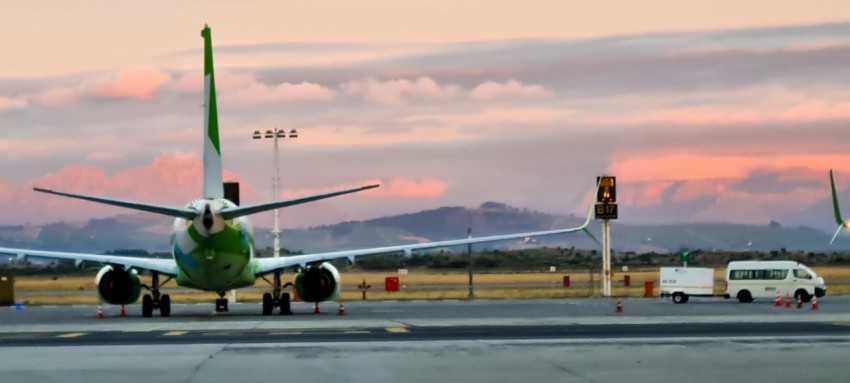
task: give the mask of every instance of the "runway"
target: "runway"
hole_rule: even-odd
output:
[[[798,323],[781,322],[777,323],[728,323],[601,325],[487,326],[399,327],[375,328],[359,328],[353,327],[328,329],[278,330],[217,330],[125,331],[6,333],[0,335],[0,342],[4,347],[21,346],[68,346],[226,344],[230,343],[253,344],[340,342],[401,342],[487,340],[576,340],[702,338],[735,338],[748,337],[801,338],[807,337],[823,339],[850,336],[850,323],[808,323],[802,326]]]
[[[529,300],[525,301],[345,302],[346,316],[338,316],[336,304],[322,304],[323,314],[313,314],[311,304],[294,304],[295,316],[260,316],[258,303],[232,304],[230,313],[212,313],[212,305],[174,305],[172,318],[141,318],[137,307],[129,307],[127,317],[117,317],[117,307],[106,307],[106,319],[95,319],[96,307],[32,307],[0,309],[0,374],[4,381],[73,382],[136,380],[215,382],[282,380],[377,382],[409,382],[456,381],[482,382],[528,380],[592,382],[629,381],[681,382],[818,380],[822,382],[845,381],[850,369],[845,352],[850,343],[850,297],[831,297],[821,300],[818,310],[777,307],[767,302],[744,304],[717,298],[694,299],[681,306],[662,299],[623,299],[623,313],[616,313],[614,299]]]

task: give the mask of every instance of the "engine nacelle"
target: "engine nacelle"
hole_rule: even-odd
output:
[[[128,271],[118,267],[107,265],[100,270],[96,277],[96,286],[99,297],[103,301],[113,305],[121,305],[134,303],[139,298],[141,289],[140,279],[137,272],[132,269]]]
[[[320,302],[334,300],[338,297],[341,287],[339,274],[336,268],[327,262],[320,265],[310,267],[296,276],[295,281],[295,287],[301,300],[305,302]]]

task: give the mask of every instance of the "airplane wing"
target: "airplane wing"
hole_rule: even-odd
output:
[[[571,228],[552,230],[489,236],[476,238],[470,238],[413,244],[399,245],[364,249],[308,254],[276,258],[255,258],[255,273],[259,275],[292,267],[306,267],[307,265],[345,258],[352,262],[359,256],[404,252],[408,254],[416,250],[420,250],[471,244],[485,243],[533,237],[538,237],[577,232],[584,232],[591,237],[594,241],[598,242],[587,229],[592,217],[592,206],[585,222],[580,226]]]
[[[126,269],[132,268],[155,271],[168,276],[176,276],[177,272],[177,267],[176,262],[172,259],[161,259],[137,257],[114,255],[107,255],[80,253],[75,253],[9,248],[0,247],[0,253],[15,255],[17,260],[23,260],[29,257],[35,257],[66,260],[73,260],[78,265],[83,262],[93,262],[97,263],[122,266]]]
[[[99,203],[153,213],[166,215],[172,217],[180,217],[191,220],[199,214],[197,211],[185,208],[178,208],[128,201],[103,198],[63,192],[34,187],[33,190],[38,192],[74,198]]]
[[[261,212],[291,206],[306,203],[337,196],[361,191],[379,187],[381,185],[375,184],[357,188],[299,198],[294,199],[270,202],[261,204],[244,206],[226,209],[223,209],[220,214],[225,219],[232,219],[237,217],[244,216]]]

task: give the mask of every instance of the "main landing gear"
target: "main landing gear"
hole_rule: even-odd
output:
[[[159,272],[153,271],[152,273],[152,286],[147,289],[151,291],[151,294],[144,294],[142,301],[142,313],[143,317],[152,317],[154,310],[159,310],[161,317],[170,317],[170,296],[167,294],[160,294]],[[170,276],[165,282],[166,283],[170,280]]]
[[[263,301],[262,312],[264,316],[272,315],[275,307],[280,307],[280,315],[292,315],[291,306],[291,299],[289,293],[282,293],[282,288],[285,287],[293,286],[291,283],[281,286],[281,273],[279,270],[274,272],[274,279],[271,283],[273,287],[272,293],[265,293],[263,296]]]

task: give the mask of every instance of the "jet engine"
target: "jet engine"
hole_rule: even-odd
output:
[[[102,268],[97,275],[95,280],[99,297],[103,301],[113,305],[121,305],[134,303],[139,298],[141,287],[140,279],[136,270],[130,269],[129,271],[119,267],[108,265]]]
[[[305,302],[322,302],[336,299],[340,291],[340,277],[337,269],[328,263],[323,263],[317,266],[311,266],[297,275],[295,279],[295,288],[301,300]]]

